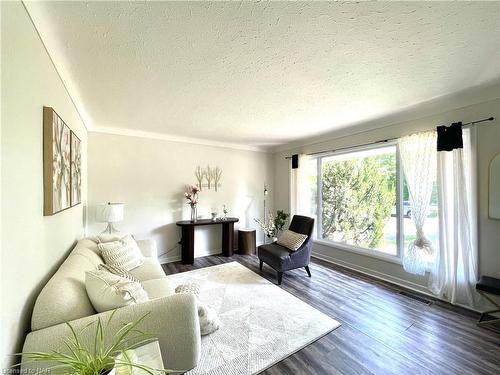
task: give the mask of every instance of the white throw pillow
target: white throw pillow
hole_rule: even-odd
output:
[[[220,325],[220,321],[215,310],[212,308],[199,302],[198,297],[199,299],[200,286],[196,283],[189,283],[187,284],[182,284],[175,288],[175,293],[180,294],[192,294],[196,297],[198,308],[198,312],[200,327],[200,332],[202,336],[207,335],[219,329]]]
[[[121,267],[107,264],[99,264],[98,269],[104,271],[106,271],[119,276],[135,282],[141,283],[142,282],[138,279],[128,271],[125,269]]]
[[[140,283],[132,281],[106,271],[98,270],[86,272],[85,286],[90,300],[94,308],[98,312],[103,312],[125,306],[131,304],[145,302],[149,300],[148,295]]]
[[[200,332],[202,336],[204,336],[212,333],[220,328],[220,321],[215,310],[212,308],[201,303],[198,303],[198,313],[200,325]]]
[[[287,248],[293,251],[295,251],[299,249],[306,240],[308,236],[306,235],[297,233],[290,230],[285,230],[281,235],[276,243]]]
[[[143,264],[144,258],[136,242],[130,235],[128,235],[117,241],[99,243],[98,248],[101,252],[102,257],[107,265],[120,267],[128,271],[129,271]]]

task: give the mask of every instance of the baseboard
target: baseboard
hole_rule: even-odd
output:
[[[181,261],[181,255],[167,256],[165,254],[158,256],[158,261],[162,264],[171,263]]]
[[[364,267],[348,262],[343,261],[333,257],[321,254],[321,255],[314,252],[310,255],[314,258],[330,263],[355,271],[362,273],[367,275],[405,288],[428,296],[436,300],[436,297],[427,291],[427,289],[423,286],[400,278]]]
[[[181,261],[183,259],[182,258],[180,254],[171,256],[167,256],[166,254],[161,254],[163,255],[159,255],[158,259],[161,264],[163,264]],[[214,255],[218,255],[222,254],[222,250],[220,249],[215,249],[217,250],[208,251],[201,254],[195,254],[195,258],[197,258],[209,256]],[[236,249],[235,252],[237,251]]]

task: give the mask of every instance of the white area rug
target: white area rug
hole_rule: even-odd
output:
[[[256,374],[280,361],[311,343],[339,326],[341,324],[263,278],[237,262],[232,262],[168,276],[174,287],[181,284],[197,282],[200,286],[200,300],[216,310],[221,321],[221,328],[210,335],[202,337],[200,364],[187,374],[193,375]]]

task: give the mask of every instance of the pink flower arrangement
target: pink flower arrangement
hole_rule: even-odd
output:
[[[199,188],[195,185],[188,185],[185,193],[185,197],[188,201],[187,203],[193,208],[194,206],[195,208],[198,203],[198,196]]]

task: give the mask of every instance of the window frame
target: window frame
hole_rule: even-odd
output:
[[[393,140],[370,145],[356,146],[336,152],[330,152],[318,155],[316,160],[317,172],[317,207],[316,238],[313,239],[313,243],[331,247],[337,249],[384,260],[393,263],[402,264],[402,254],[404,242],[404,219],[402,214],[403,200],[403,188],[404,178],[399,148],[397,140]],[[375,249],[370,249],[322,238],[322,210],[323,206],[322,191],[322,171],[323,159],[328,157],[346,154],[356,152],[381,148],[389,147],[395,145],[396,167],[396,230],[397,234],[396,239],[396,255],[391,255]]]

